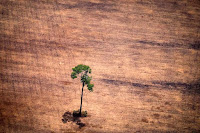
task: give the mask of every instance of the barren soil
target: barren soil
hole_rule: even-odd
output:
[[[80,132],[94,133],[151,132],[200,132],[200,12],[200,0],[152,0],[150,1],[140,0],[24,0],[0,0],[0,133],[48,133],[53,132],[57,133]],[[81,127],[72,121],[65,123],[62,121],[64,113],[79,109],[81,92],[81,84],[79,79],[72,80],[70,76],[73,67],[79,64],[85,64],[91,67],[94,86],[94,92],[89,92],[85,87],[83,98],[83,110],[87,110],[89,116],[79,120],[86,126]]]

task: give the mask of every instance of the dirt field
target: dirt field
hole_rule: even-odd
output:
[[[153,0],[149,1],[141,0],[25,0],[0,0],[0,132],[3,133],[48,133],[52,132],[59,133],[77,132],[98,133],[120,133],[124,132],[128,133],[137,132],[200,132],[200,0]],[[85,64],[91,67],[94,86],[94,92],[89,92],[85,87],[83,98],[83,110],[87,110],[89,116],[85,118],[81,118],[81,122],[86,125],[81,128],[74,122],[63,123],[62,119],[65,112],[79,109],[81,92],[81,84],[79,80],[72,80],[70,76],[73,67],[79,64]]]

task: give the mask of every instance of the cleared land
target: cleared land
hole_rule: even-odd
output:
[[[43,133],[56,132],[89,132],[93,133],[114,132],[200,132],[200,36],[200,0],[187,1],[183,0],[178,1],[172,0],[155,0],[151,1],[131,0],[53,0],[0,0],[0,7],[0,124],[0,132],[4,133],[15,132],[19,133],[26,132],[39,132]],[[73,122],[63,123],[61,119],[63,114],[68,111],[72,111],[79,108],[81,91],[81,84],[79,80],[73,80],[70,78],[71,68],[78,64],[84,64],[89,65],[92,69],[93,82],[95,86],[92,93],[85,89],[83,99],[83,109],[88,111],[89,116],[80,120],[86,125],[81,128]]]

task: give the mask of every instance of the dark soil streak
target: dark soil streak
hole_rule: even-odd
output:
[[[154,46],[160,46],[169,48],[172,47],[182,47],[184,46],[180,44],[166,43],[160,43],[152,41],[146,41],[142,40],[144,41],[138,41],[138,43],[144,44],[148,44]]]
[[[190,44],[189,48],[197,50],[200,50],[200,41],[195,41],[194,43]]]
[[[174,82],[157,81],[156,81],[151,82],[155,85],[159,85],[157,84],[161,85],[166,88],[170,88],[171,87],[172,89],[176,89],[176,88],[180,87],[184,89],[188,92],[200,93],[200,81],[197,81],[192,83],[188,83]]]
[[[114,80],[106,79],[102,79],[102,81],[109,84],[120,85],[130,85],[136,87],[143,88],[147,88],[151,86],[151,85],[136,83],[129,82],[118,80]]]
[[[146,44],[154,46],[160,46],[168,48],[181,48],[190,49],[199,50],[200,48],[200,42],[198,41],[195,42],[190,44],[185,44],[171,43],[160,43],[152,41],[148,41],[140,40],[142,41],[137,41],[137,43],[144,44]]]

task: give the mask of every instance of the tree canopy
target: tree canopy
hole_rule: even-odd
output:
[[[94,84],[91,84],[90,82],[92,78],[93,77],[88,76],[88,73],[91,73],[91,71],[90,67],[86,65],[81,64],[79,65],[75,66],[77,67],[72,68],[73,72],[71,74],[71,78],[73,79],[77,78],[78,74],[82,73],[81,74],[81,82],[88,85],[87,86],[87,87],[89,91],[93,91]]]

